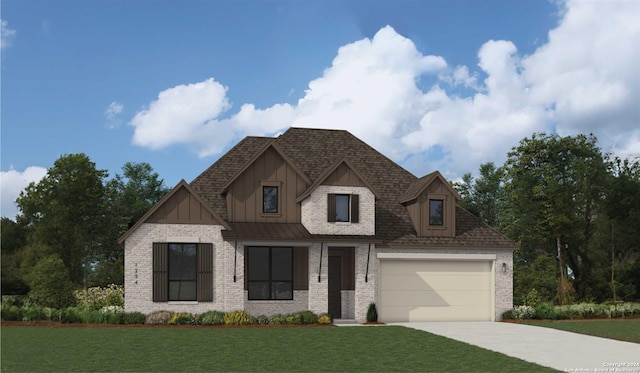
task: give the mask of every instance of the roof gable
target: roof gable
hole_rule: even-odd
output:
[[[270,149],[275,150],[278,155],[282,157],[286,163],[290,165],[302,178],[307,184],[311,184],[311,180],[309,178],[296,164],[282,149],[275,141],[275,139],[270,141],[248,161],[236,172],[234,176],[229,179],[223,186],[221,192],[224,193],[228,191],[228,189],[231,185],[235,181],[258,159]]]
[[[229,225],[211,209],[208,205],[189,185],[185,180],[181,180],[176,186],[159,201],[123,235],[118,239],[119,243],[123,242],[144,223],[175,224],[199,224],[222,225],[227,229],[231,229]]]
[[[439,180],[451,194],[455,197],[456,201],[461,199],[460,195],[455,190],[445,178],[441,175],[439,171],[435,171],[421,178],[414,181],[406,190],[400,197],[399,202],[403,204],[414,200],[426,189],[436,180]]]
[[[354,173],[356,177],[360,180],[362,184],[368,188],[374,195],[379,200],[379,196],[375,189],[357,169],[353,165],[348,159],[342,158],[329,167],[318,177],[314,183],[297,198],[297,202],[299,202],[310,196],[316,188],[324,182],[340,168],[340,166],[344,165]]]

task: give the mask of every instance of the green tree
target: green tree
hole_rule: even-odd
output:
[[[452,183],[462,198],[459,204],[470,212],[477,216],[486,223],[491,226],[497,226],[500,208],[499,207],[504,197],[504,170],[501,168],[497,168],[493,162],[489,162],[481,165],[479,171],[479,177],[475,179],[468,173],[464,175],[461,182]]]
[[[20,195],[17,201],[21,214],[18,219],[23,222],[32,229],[29,235],[29,240],[33,245],[42,244],[50,248],[64,263],[71,282],[77,285],[83,284],[86,272],[94,261],[95,253],[99,248],[100,238],[104,236],[105,218],[108,214],[103,180],[107,175],[107,171],[96,169],[95,165],[85,154],[71,154],[60,157],[48,171],[46,176],[39,183],[31,183]]]
[[[558,261],[559,284],[557,297],[559,301],[565,301],[571,290],[567,285],[571,281],[580,298],[599,296],[590,292],[595,281],[592,275],[598,264],[596,256],[591,252],[596,217],[604,193],[607,173],[605,162],[595,137],[582,135],[562,137],[557,135],[535,134],[530,138],[525,138],[509,154],[505,165],[506,179],[505,188],[506,202],[500,218],[502,229],[521,245],[518,265],[522,268],[530,267],[539,255],[554,255]]]
[[[60,258],[55,253],[42,259],[33,267],[25,277],[30,287],[29,296],[35,303],[41,306],[56,308],[62,308],[74,305],[75,301],[73,293],[75,285],[70,281],[66,266]]]
[[[2,295],[13,294],[26,294],[29,289],[20,272],[19,267],[19,252],[26,244],[27,228],[8,218],[2,218],[0,230],[1,241],[0,245],[1,255],[1,291]]]

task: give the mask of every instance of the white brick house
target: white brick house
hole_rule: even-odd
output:
[[[336,318],[365,321],[367,308],[372,301],[377,304],[380,321],[499,320],[501,314],[512,307],[512,255],[517,245],[457,205],[458,195],[437,171],[421,178],[417,178],[346,131],[319,130],[292,128],[277,138],[247,137],[190,183],[182,181],[131,228],[120,240],[125,249],[125,309],[147,313],[160,310],[201,313],[211,310],[244,310],[255,316],[310,310],[318,314],[327,312]]]

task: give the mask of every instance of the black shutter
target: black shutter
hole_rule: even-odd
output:
[[[213,302],[213,243],[202,243],[197,245],[197,266],[198,270],[197,277],[197,301],[204,302]]]
[[[360,195],[355,194],[351,195],[351,222],[354,223],[358,223],[359,221],[359,196]]]
[[[328,214],[328,222],[335,222],[336,220],[336,201],[335,194],[328,194],[328,210],[327,208]]]
[[[293,290],[309,290],[308,259],[308,247],[297,247],[293,249]]]
[[[153,302],[168,302],[168,243],[153,243],[153,271],[152,284]]]

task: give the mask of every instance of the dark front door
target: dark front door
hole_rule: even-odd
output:
[[[328,312],[334,319],[341,318],[341,294],[342,272],[342,260],[341,256],[329,256],[328,271]]]

